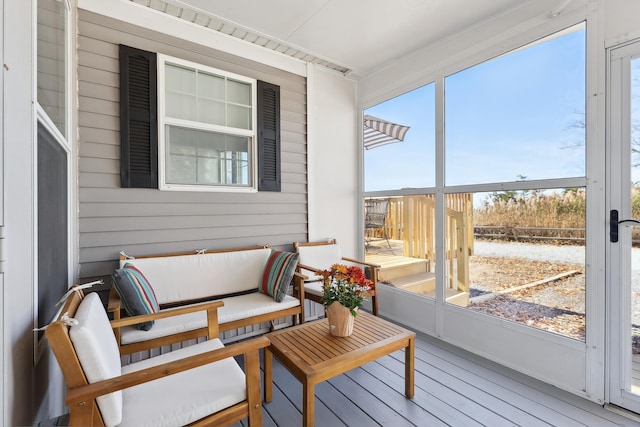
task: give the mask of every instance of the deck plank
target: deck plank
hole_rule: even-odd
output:
[[[495,427],[508,427],[513,426],[513,423],[498,414],[478,403],[479,395],[484,393],[479,392],[471,396],[466,396],[461,390],[452,387],[448,384],[439,383],[429,376],[426,370],[422,371],[416,367],[416,386],[435,393],[438,397],[451,406],[455,408],[464,408],[465,413],[472,413],[475,421],[483,425]],[[404,363],[391,357],[380,362],[384,365],[384,366],[400,375],[404,372]]]
[[[406,399],[403,388],[395,389],[391,387],[380,379],[376,377],[363,368],[358,368],[344,374],[351,379],[359,386],[369,391],[375,399],[392,408],[406,419],[411,420],[415,423],[417,419],[424,424],[432,427],[447,426],[447,424],[417,404],[414,399]]]
[[[404,350],[398,351],[317,385],[315,391],[316,425],[321,426],[459,426],[463,427],[512,425],[537,427],[550,426],[579,426],[596,427],[633,426],[640,427],[640,423],[608,410],[599,405],[445,343],[435,338],[418,333],[416,341],[415,356],[416,369],[414,398],[408,400],[404,395]],[[272,402],[263,405],[263,426],[268,427],[296,427],[302,424],[302,385],[275,357],[273,363],[274,386]]]
[[[370,417],[369,424],[374,421],[382,425],[387,425],[397,427],[408,427],[414,425],[395,410],[387,405],[385,401],[380,401],[381,404],[371,405],[371,402],[376,401],[375,397],[365,388],[360,384],[345,375],[340,375],[328,381],[333,387],[341,393],[343,399],[347,399],[354,403],[363,413]],[[325,396],[320,399],[329,404]],[[348,426],[353,424],[347,422]]]
[[[467,426],[482,426],[479,422],[475,421],[472,417],[442,401],[432,390],[426,390],[416,383],[415,394],[412,400],[419,406],[448,425]],[[362,368],[375,377],[386,383],[395,390],[403,390],[404,384],[404,376],[388,369],[377,361],[363,366]]]
[[[553,425],[564,425],[562,421],[568,418],[574,421],[579,425],[594,426],[640,426],[640,424],[605,409],[599,405],[570,393],[560,390],[553,386],[534,379],[518,372],[502,366],[429,337],[422,336],[420,340],[416,340],[416,347],[434,354],[440,358],[479,375],[483,378],[499,386],[504,388],[503,397],[509,401],[525,398],[519,401],[519,407]]]

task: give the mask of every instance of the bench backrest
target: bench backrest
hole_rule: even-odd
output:
[[[182,301],[196,300],[247,291],[257,290],[262,281],[265,266],[271,251],[269,247],[260,246],[237,250],[171,255],[163,255],[120,260],[121,267],[126,263],[132,264],[144,274],[154,291],[159,304],[164,304]]]

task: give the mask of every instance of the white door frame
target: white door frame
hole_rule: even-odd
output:
[[[631,228],[623,224],[618,227],[619,242],[607,242],[607,331],[607,401],[635,412],[640,412],[640,396],[629,391],[631,387],[631,256],[629,249],[631,245]],[[607,49],[608,88],[607,111],[607,213],[617,209],[620,220],[631,218],[631,172],[630,163],[631,141],[629,129],[631,129],[631,85],[630,62],[632,57],[640,57],[640,39]],[[610,220],[607,232],[611,230],[612,225]]]

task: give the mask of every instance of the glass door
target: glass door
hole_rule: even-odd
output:
[[[609,210],[610,216],[608,263],[608,317],[610,334],[608,338],[609,356],[607,363],[609,402],[636,412],[640,412],[640,220],[640,141],[640,40],[610,50],[609,60],[610,76],[610,89],[608,125]]]

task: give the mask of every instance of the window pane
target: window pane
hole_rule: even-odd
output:
[[[201,72],[198,72],[198,115],[197,120],[201,122],[218,125],[225,125],[225,78]]]
[[[251,129],[251,111],[250,107],[240,106],[229,104],[227,107],[227,126],[234,127],[242,129]]]
[[[205,98],[198,98],[198,121],[200,122],[217,125],[225,125],[225,106],[224,102]]]
[[[198,183],[207,184],[220,184],[220,159],[216,156],[217,157],[205,158],[198,158]]]
[[[196,183],[196,132],[191,130],[170,126],[166,126],[166,166],[167,182],[177,184]]]
[[[249,84],[232,80],[228,80],[227,83],[227,101],[232,103],[241,104],[245,106],[251,106],[251,87]]]
[[[66,8],[61,2],[53,0],[38,0],[37,19],[37,79],[38,91],[37,96],[38,102],[61,133],[66,137],[66,104],[65,100],[66,94],[66,86],[65,82],[66,76],[65,50],[66,44]]]
[[[196,95],[196,75],[195,70],[185,68],[170,64],[166,64],[165,69],[165,83],[166,87],[165,114],[170,117],[188,120],[197,120]]]
[[[509,191],[473,194],[473,218],[467,227],[462,209],[447,209],[447,250],[445,291],[449,302],[469,309],[584,341],[585,335],[585,239],[586,196],[584,188],[568,189]],[[467,293],[466,299],[452,296]],[[448,194],[448,200],[462,195]]]
[[[202,72],[198,72],[198,92],[199,96],[224,101],[225,97],[225,78]]]
[[[249,162],[249,154],[250,138],[233,136],[212,132],[182,128],[174,126],[166,126],[166,165],[167,183],[174,184],[229,185],[248,186],[250,181]]]
[[[195,95],[196,93],[196,74],[195,70],[167,63],[165,69],[165,82],[167,90],[174,91],[186,94]]]
[[[585,176],[585,140],[584,125],[585,103],[585,28],[580,25],[580,30],[563,35],[556,35],[511,53],[454,74],[445,78],[446,142],[446,185],[454,185]]]
[[[435,85],[432,83],[377,105],[366,110],[364,114],[395,124],[409,127],[404,136],[404,141],[391,143],[365,150],[364,158],[365,168],[365,191],[371,191],[423,187],[431,187],[435,185]]]

